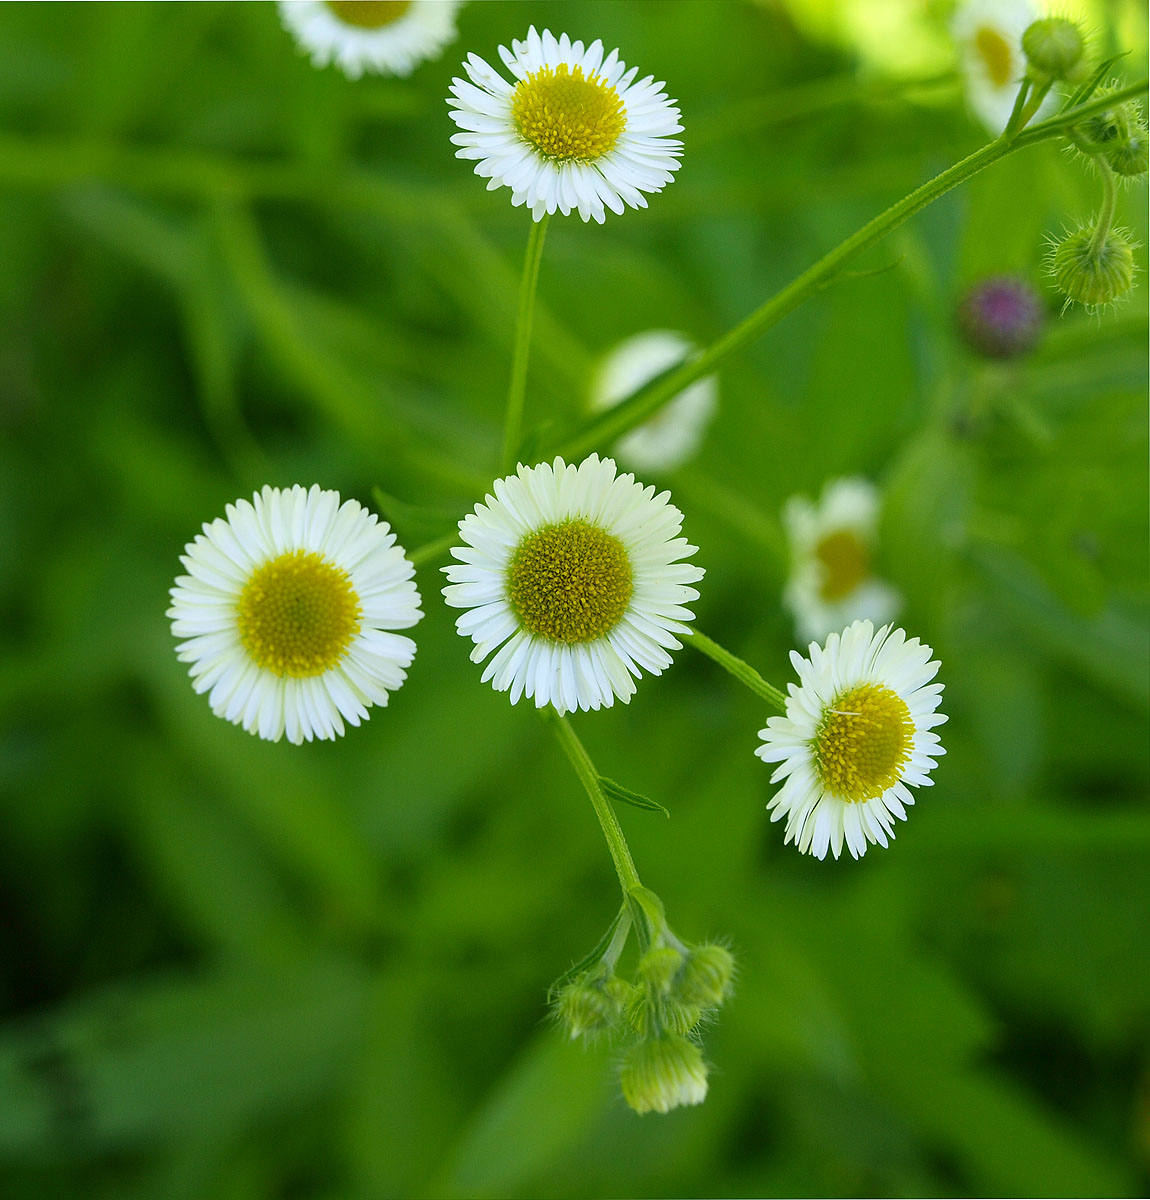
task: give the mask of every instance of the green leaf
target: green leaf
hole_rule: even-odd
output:
[[[600,785],[609,799],[626,803],[634,807],[650,811],[657,811],[669,818],[670,814],[666,807],[647,797],[624,787],[615,781],[603,776],[599,776]]]

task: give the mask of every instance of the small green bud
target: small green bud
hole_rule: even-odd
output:
[[[1073,300],[1093,309],[1109,304],[1121,298],[1132,287],[1135,269],[1132,245],[1127,235],[1119,230],[1111,230],[1096,250],[1094,244],[1095,230],[1088,226],[1073,232],[1055,246],[1049,260],[1049,271],[1060,291]]]
[[[1136,116],[1129,123],[1124,137],[1113,144],[1105,153],[1106,160],[1117,174],[1127,177],[1145,174],[1150,166],[1150,156],[1148,156],[1148,135],[1146,125]]]
[[[670,1032],[684,1035],[690,1033],[698,1024],[702,1016],[702,1009],[696,1004],[686,1002],[673,995],[668,996],[657,1002],[657,1010],[660,1026]]]
[[[1045,18],[1034,22],[1023,32],[1022,47],[1031,68],[1038,75],[1053,80],[1064,80],[1071,77],[1082,60],[1085,52],[1085,44],[1080,30],[1076,24],[1063,18]]]
[[[556,1014],[571,1039],[599,1034],[619,1024],[625,999],[620,996],[618,985],[629,990],[629,985],[613,976],[605,981],[591,981],[586,975],[572,981],[560,990],[554,1004]]]
[[[671,1035],[640,1041],[628,1050],[622,1064],[620,1080],[625,1100],[636,1113],[643,1114],[652,1111],[666,1113],[675,1107],[700,1104],[707,1095],[707,1069],[698,1045],[684,1037]]]
[[[666,994],[670,989],[683,964],[683,956],[680,951],[670,946],[665,945],[654,947],[647,951],[640,960],[638,967],[638,977],[656,994]]]
[[[728,995],[733,978],[735,965],[733,955],[725,947],[715,944],[703,944],[692,949],[683,970],[677,990],[678,997],[684,1002],[704,1009],[720,1006]]]

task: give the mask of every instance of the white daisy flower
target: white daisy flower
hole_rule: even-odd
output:
[[[1010,117],[1028,63],[1021,45],[1022,33],[1042,15],[1031,0],[966,0],[954,14],[952,30],[960,56],[968,105],[990,134],[996,136],[1003,131]],[[1038,112],[1037,117],[1048,116],[1058,102],[1054,96],[1048,96]]]
[[[790,657],[801,683],[789,685],[785,716],[771,717],[759,735],[763,742],[754,753],[764,761],[779,763],[770,781],[786,780],[768,807],[774,821],[787,817],[785,842],[794,841],[800,851],[824,858],[829,847],[837,860],[845,843],[854,859],[865,853],[868,842],[886,845],[894,836],[894,818],[905,819],[905,807],[914,803],[908,786],[930,786],[929,774],[944,751],[932,729],[948,719],[937,711],[943,686],[930,683],[941,664],[931,660],[931,648],[888,625],[876,634],[871,621],[856,621],[841,634],[831,633],[824,649],[812,641],[806,659],[793,650]]]
[[[188,663],[197,693],[208,692],[213,713],[267,740],[333,739],[344,732],[344,720],[357,727],[372,705],[386,705],[389,692],[402,685],[416,649],[412,639],[389,631],[414,626],[422,616],[413,569],[388,526],[353,499],[341,504],[338,492],[298,486],[283,490],[266,486],[249,502],[241,498],[186,546],[181,562],[188,573],[177,578],[168,610],[180,660]]]
[[[783,595],[784,604],[794,616],[799,641],[820,640],[858,618],[868,618],[879,624],[894,618],[902,606],[902,597],[896,589],[872,574],[872,558],[880,510],[880,496],[875,486],[862,478],[844,478],[827,482],[817,505],[804,496],[791,496],[783,509],[783,521],[791,548],[791,570]]]
[[[620,460],[639,471],[662,472],[673,470],[697,454],[707,426],[717,408],[718,388],[717,377],[712,375],[698,380],[678,394],[659,412],[620,439],[614,448]],[[682,334],[665,330],[653,330],[635,335],[614,347],[601,362],[592,384],[591,411],[602,411],[613,407],[655,378],[696,354],[698,348]]]
[[[527,204],[537,221],[546,213],[578,211],[583,220],[604,221],[606,207],[621,215],[625,205],[647,207],[644,193],[660,192],[678,168],[682,142],[670,136],[681,131],[680,113],[651,75],[636,83],[637,68],[627,69],[615,50],[605,56],[599,39],[586,48],[563,33],[557,40],[547,29],[540,35],[532,25],[525,41],[513,41],[511,50],[499,47],[500,56],[515,82],[510,82],[477,55],[470,54],[463,66],[471,82],[456,77],[451,84],[451,116],[462,131],[452,137],[457,157],[477,160],[475,173],[489,179],[488,190],[510,186],[513,205]]]
[[[492,494],[459,524],[463,546],[451,550],[459,562],[443,568],[450,583],[443,591],[449,606],[468,609],[457,621],[457,630],[475,642],[470,659],[479,663],[496,651],[481,677],[499,691],[509,690],[512,704],[524,694],[540,707],[551,704],[560,712],[610,707],[616,698],[629,702],[642,671],[657,675],[667,667],[692,614],[683,606],[699,597],[692,585],[703,577],[704,569],[680,561],[697,550],[679,535],[683,516],[664,493],[638,483],[632,474],[616,475],[616,463],[593,454],[577,467],[557,458],[550,464],[518,468],[517,474],[494,482]]]
[[[281,20],[302,48],[310,53],[314,65],[321,68],[333,62],[351,79],[359,78],[364,72],[407,77],[423,61],[434,58],[456,37],[455,15],[463,0],[279,0]]]

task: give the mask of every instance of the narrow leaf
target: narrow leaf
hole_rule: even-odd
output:
[[[645,810],[662,812],[665,816],[669,817],[670,813],[664,806],[641,794],[635,792],[604,776],[599,776],[599,782],[608,798],[616,801],[620,801]]]

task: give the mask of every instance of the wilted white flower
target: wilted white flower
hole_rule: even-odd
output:
[[[717,376],[711,375],[698,380],[679,393],[658,412],[621,438],[614,448],[620,460],[639,471],[662,472],[673,470],[697,454],[708,424],[717,408],[718,392]],[[682,334],[666,330],[651,330],[633,336],[616,345],[601,361],[592,384],[591,405],[593,412],[613,407],[658,376],[691,358],[698,348]]]

